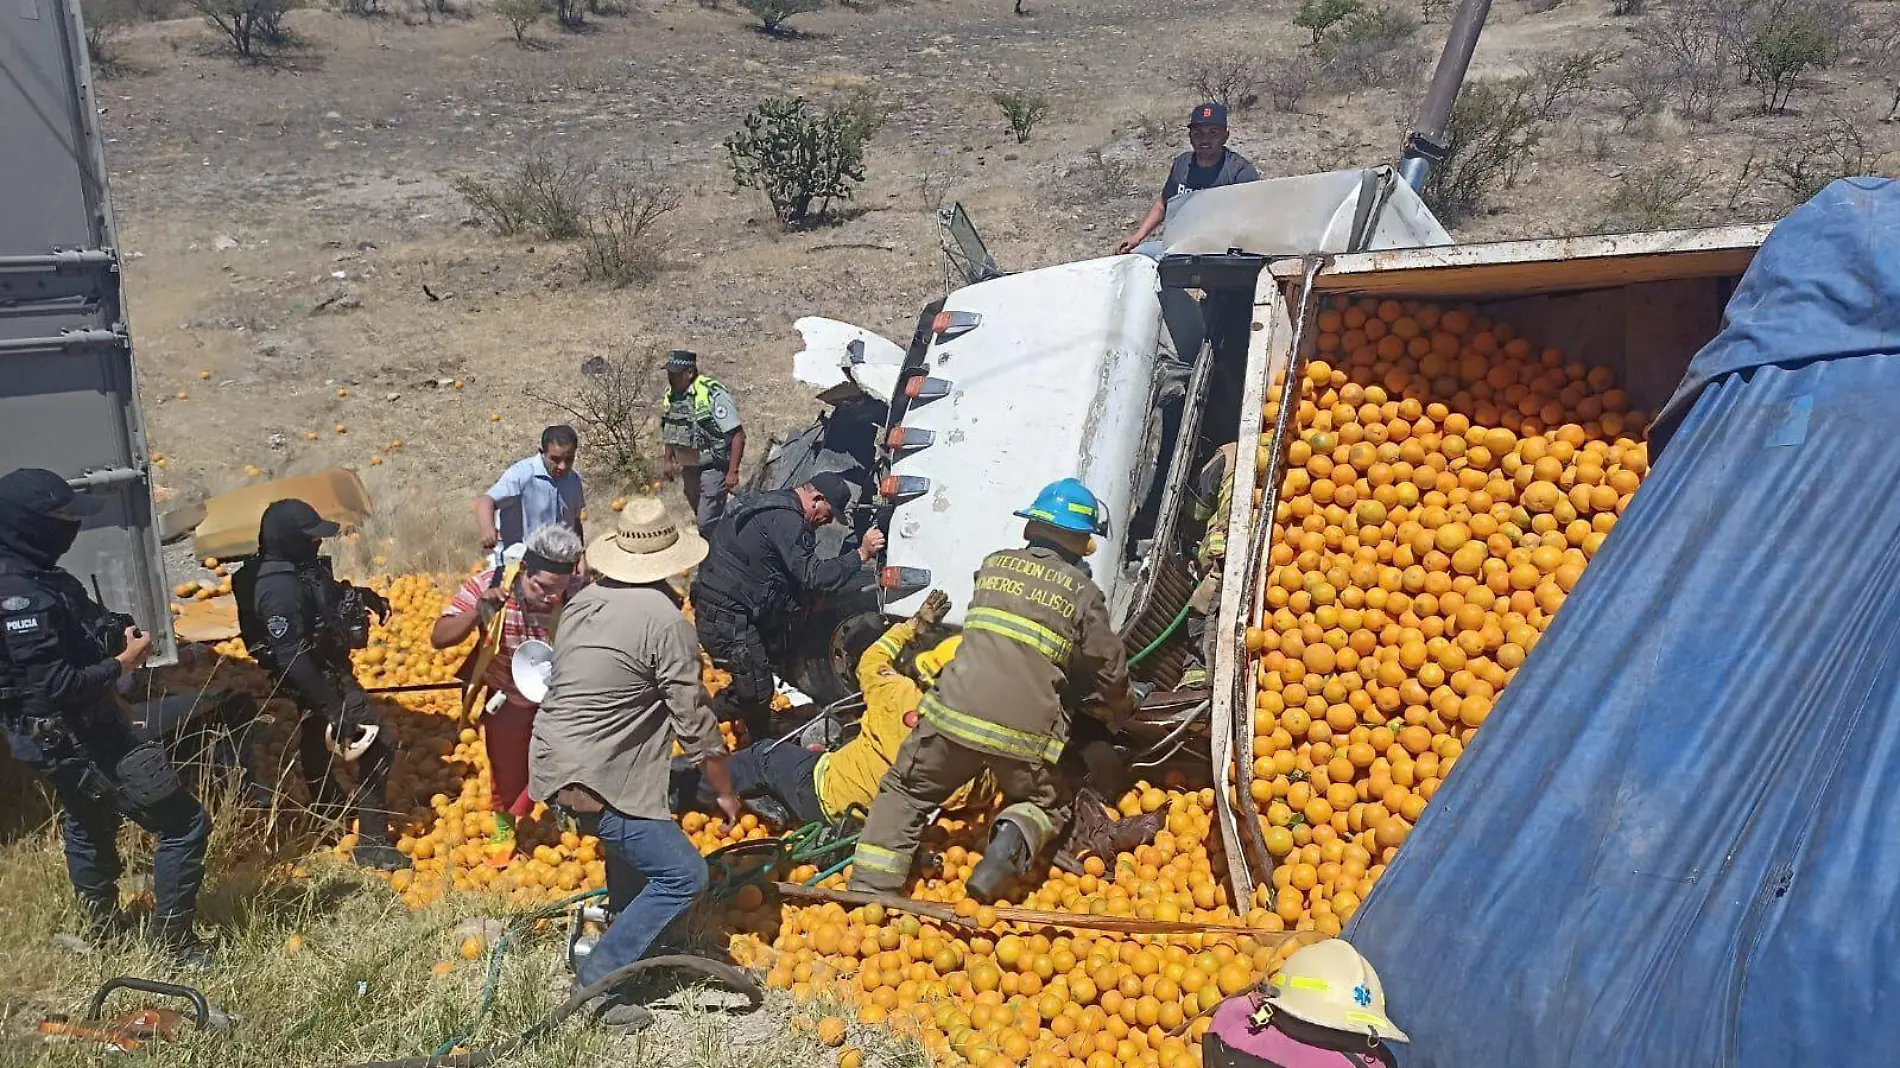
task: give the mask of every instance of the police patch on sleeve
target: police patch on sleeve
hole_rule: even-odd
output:
[[[21,611],[29,607],[32,601],[23,596],[12,596],[0,601],[0,611],[15,612]]]
[[[713,408],[713,413],[716,419],[723,420],[729,417],[730,413],[729,407],[723,404],[715,404]]]
[[[287,634],[289,627],[289,621],[284,615],[270,616],[266,622],[266,629],[272,638],[281,639]]]
[[[6,619],[4,623],[4,632],[9,635],[21,635],[37,633],[41,628],[41,617],[37,615],[32,615]]]

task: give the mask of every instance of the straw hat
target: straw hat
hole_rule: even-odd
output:
[[[618,514],[615,532],[597,538],[586,550],[588,568],[618,581],[637,584],[657,582],[682,573],[700,563],[708,553],[708,544],[696,531],[680,529],[657,498],[636,496]]]

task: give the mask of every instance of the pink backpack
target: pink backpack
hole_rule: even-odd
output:
[[[1334,1031],[1307,1024],[1284,1013],[1275,1013],[1259,991],[1250,991],[1225,1000],[1216,1010],[1203,1044],[1203,1062],[1206,1068],[1397,1068],[1390,1050],[1376,1039]]]

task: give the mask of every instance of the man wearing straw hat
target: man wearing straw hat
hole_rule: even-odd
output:
[[[577,980],[584,987],[645,956],[666,927],[687,910],[709,881],[706,863],[667,810],[670,754],[675,740],[714,788],[720,808],[733,820],[743,812],[726,767],[726,750],[700,681],[700,649],[671,582],[705,558],[708,545],[695,531],[680,529],[655,497],[634,498],[619,515],[615,530],[590,544],[585,557],[594,582],[575,596],[563,612],[548,690],[535,721],[530,742],[531,796],[558,804],[575,815],[586,832],[596,834],[605,848],[610,911],[615,918],[592,952],[577,964]],[[608,1027],[630,1032],[649,1026],[654,1018],[643,1006],[611,1004],[600,1018]]]

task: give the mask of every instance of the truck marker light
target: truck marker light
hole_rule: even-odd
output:
[[[890,566],[880,570],[878,583],[881,588],[887,590],[915,591],[929,587],[931,580],[931,573],[928,569],[911,567]]]
[[[969,332],[981,324],[981,316],[975,312],[946,310],[938,313],[933,319],[932,331],[941,340],[949,340]]]
[[[948,395],[951,389],[951,382],[946,379],[922,376],[914,376],[905,383],[904,392],[909,398],[922,402],[938,399]]]
[[[880,480],[878,484],[878,492],[880,496],[895,502],[903,502],[925,495],[930,488],[930,480],[924,476],[906,475],[889,475]]]
[[[934,442],[935,432],[899,426],[891,429],[886,439],[887,447],[896,450],[910,450],[928,447]]]

